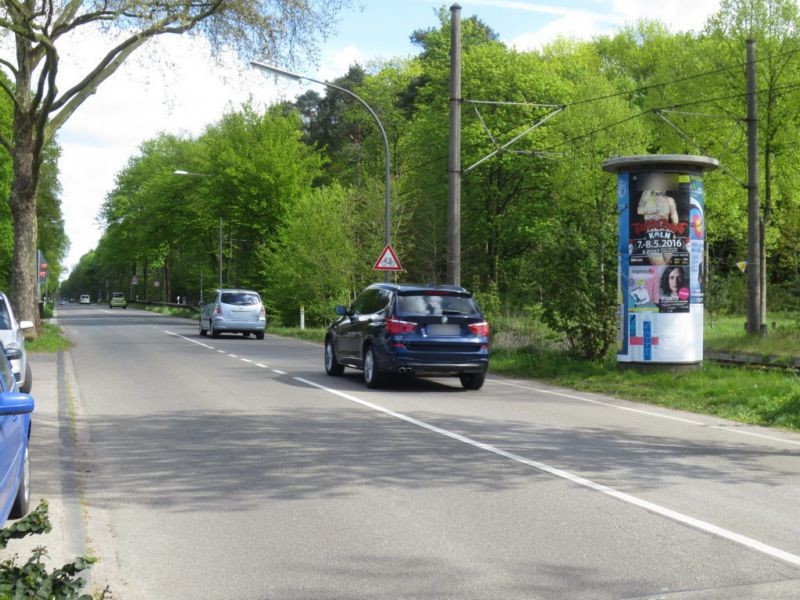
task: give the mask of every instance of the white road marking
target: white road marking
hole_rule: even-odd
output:
[[[293,377],[297,381],[327,392],[370,409],[404,421],[416,426],[525,465],[601,493],[691,527],[717,536],[800,567],[800,556],[780,549],[743,535],[637,497],[538,461],[532,460],[425,422],[403,414],[300,377]]]
[[[337,390],[300,377],[293,377],[294,380],[424,429],[555,476],[637,507],[641,508],[669,519],[733,542],[758,552],[800,567],[800,556],[708,522],[701,520],[574,474],[562,469],[512,453],[454,432],[439,427]],[[682,422],[694,425],[708,426],[701,422],[603,402],[566,393],[492,380],[492,382],[528,390],[560,396],[609,407]],[[793,441],[740,431],[721,426],[710,426],[727,431],[747,434],[783,442],[794,443]],[[210,349],[214,348],[166,330],[166,333]],[[273,368],[274,374],[287,375],[282,371]],[[255,364],[263,369],[265,365]]]
[[[503,385],[529,391],[563,397],[584,402],[663,419],[675,421],[696,426],[716,429],[732,433],[740,434],[783,443],[800,446],[800,441],[748,431],[731,426],[713,425],[696,420],[621,405],[557,391],[493,379],[486,380],[494,384]]]
[[[250,364],[254,364],[252,363],[254,362],[249,359],[245,358],[241,358],[241,361]]]

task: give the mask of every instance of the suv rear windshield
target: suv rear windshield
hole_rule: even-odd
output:
[[[246,306],[255,305],[260,303],[260,299],[258,295],[252,293],[240,292],[223,292],[220,299],[221,303],[240,306]]]
[[[431,315],[435,316],[448,315],[457,315],[480,316],[480,311],[473,298],[451,294],[431,293],[417,293],[419,294],[401,295],[397,297],[397,313],[404,315]]]

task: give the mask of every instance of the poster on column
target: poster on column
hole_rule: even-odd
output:
[[[659,312],[659,307],[658,303],[659,297],[659,267],[651,266],[631,266],[629,270],[629,277],[628,281],[629,287],[629,295],[628,302],[629,312]]]
[[[701,178],[697,177],[692,179],[692,186],[690,204],[690,252],[691,256],[690,267],[690,300],[692,304],[703,304],[705,287],[705,257],[704,253],[705,235],[704,210],[704,196]]]
[[[660,173],[638,173],[631,176],[631,195],[629,223],[630,264],[663,266],[670,265],[689,266],[689,223],[691,182],[686,175]]]

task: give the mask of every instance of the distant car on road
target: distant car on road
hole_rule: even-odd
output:
[[[2,355],[0,359],[0,438],[0,527],[9,518],[21,518],[28,513],[30,506],[30,476],[29,443],[31,427],[31,414],[34,409],[34,401],[30,395],[19,392],[15,377],[8,360]]]
[[[246,338],[252,333],[260,340],[265,337],[266,317],[265,309],[259,294],[253,290],[235,289],[217,289],[212,292],[207,302],[202,305],[199,321],[199,334],[204,337],[209,331],[213,337],[217,337],[222,333],[241,333]]]
[[[111,310],[115,307],[121,307],[125,309],[127,308],[127,302],[125,296],[123,292],[113,292],[110,300],[109,307]]]
[[[342,306],[334,307],[338,318],[330,324],[325,338],[324,361],[326,372],[333,376],[341,375],[346,367],[362,370],[366,385],[371,388],[380,387],[388,374],[431,376],[458,376],[463,387],[470,390],[480,389],[484,383],[489,361],[489,326],[477,303],[466,289],[455,286],[407,285],[377,282],[365,289],[349,308]]]
[[[4,293],[0,292],[0,341],[3,345],[6,356],[10,362],[13,373],[21,391],[28,394],[32,386],[32,374],[25,348],[25,332],[34,330],[34,323],[27,320],[17,321],[13,313],[9,299]]]
[[[86,294],[80,296],[79,304],[91,304],[90,296]]]

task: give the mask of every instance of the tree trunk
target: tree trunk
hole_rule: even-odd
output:
[[[10,202],[14,228],[14,247],[11,276],[10,297],[13,309],[18,320],[29,320],[35,322],[37,334],[42,331],[36,296],[38,277],[36,193],[38,180],[38,168],[35,152],[33,125],[27,115],[18,111],[15,116],[13,165],[14,171]]]

